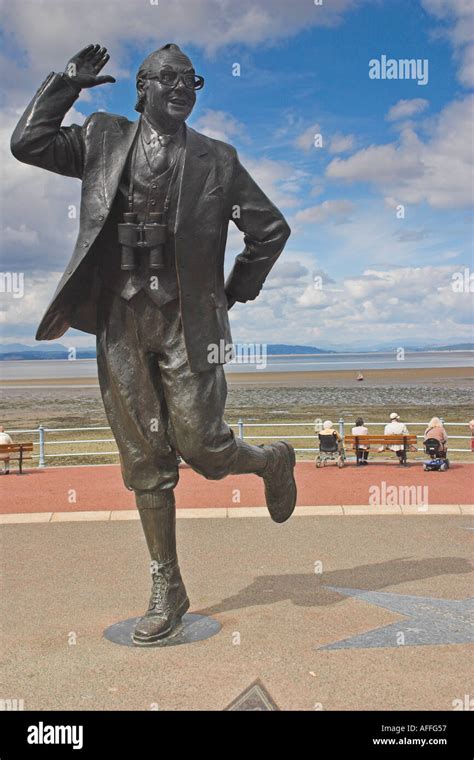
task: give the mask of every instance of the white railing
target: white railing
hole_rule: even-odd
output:
[[[61,459],[79,457],[97,457],[118,455],[118,451],[115,445],[113,451],[70,451],[58,453],[52,453],[46,452],[46,447],[71,445],[115,443],[115,438],[77,438],[55,439],[47,438],[50,434],[101,431],[111,431],[110,426],[98,426],[59,428],[51,428],[41,425],[37,428],[9,430],[7,432],[12,435],[20,435],[33,434],[37,438],[33,440],[34,448],[39,453],[33,453],[33,459],[38,459],[38,467],[45,468],[47,459]],[[235,423],[229,423],[230,427],[236,429],[238,437],[245,440],[274,441],[278,435],[253,435],[252,430],[256,428],[264,429],[281,428],[307,428],[311,429],[311,434],[284,435],[284,440],[311,440],[316,444],[316,434],[314,430],[315,423],[310,421],[304,422],[259,423],[249,422],[240,419]],[[455,448],[449,445],[449,453],[471,453],[470,443],[471,435],[450,435],[449,440],[450,445],[454,440],[469,441],[469,446],[461,448]],[[344,437],[346,427],[353,425],[341,417],[338,422],[340,434]],[[444,428],[461,427],[468,428],[468,422],[444,422]],[[427,422],[406,421],[406,425],[410,428],[418,427],[424,430],[427,426]],[[319,449],[315,446],[305,448],[295,447],[295,451],[303,453],[316,453]],[[385,426],[386,422],[374,422],[365,422],[367,427]],[[422,440],[424,434],[417,434],[417,439]]]

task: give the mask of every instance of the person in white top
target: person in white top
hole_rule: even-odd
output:
[[[10,436],[5,432],[4,427],[0,424],[0,444],[12,444],[13,442]],[[5,474],[9,474],[10,470],[10,457],[6,454],[0,454],[0,461],[3,461],[4,465],[4,470]]]
[[[387,435],[393,434],[402,435],[408,435],[409,433],[406,425],[400,421],[400,416],[394,412],[390,414],[390,422],[385,425],[384,434]],[[395,444],[387,446],[398,455],[400,465],[404,464],[404,445]]]
[[[356,462],[357,466],[363,465],[367,465],[368,461],[369,445],[365,444],[363,445],[359,445],[356,449],[355,445],[354,447],[356,450]],[[352,429],[352,435],[356,436],[365,435],[369,434],[368,428],[364,425],[364,421],[362,417],[358,417],[355,422],[355,425]]]

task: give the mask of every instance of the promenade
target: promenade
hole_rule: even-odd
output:
[[[279,710],[452,710],[473,692],[467,663],[472,653],[472,530],[471,465],[461,463],[446,473],[424,473],[418,464],[402,469],[393,464],[315,470],[313,463],[298,463],[299,500],[295,516],[282,526],[271,522],[264,507],[262,483],[257,477],[240,476],[209,483],[183,466],[178,490],[178,543],[182,570],[191,600],[191,613],[210,617],[222,627],[213,637],[181,645],[142,649],[116,644],[103,637],[110,625],[142,615],[149,597],[148,553],[131,494],[123,489],[118,466],[37,469],[0,478],[3,525],[0,530],[4,591],[1,602],[3,667],[3,697],[20,700],[25,710],[224,710],[257,681],[266,702]],[[398,487],[429,484],[428,505],[369,505],[369,488],[383,483]]]
[[[451,513],[458,513],[474,503],[473,475],[474,471],[472,464],[456,463],[446,472],[424,472],[420,463],[412,463],[406,468],[401,468],[395,463],[374,463],[361,469],[349,464],[341,470],[332,465],[317,470],[310,461],[297,463],[298,507],[304,509],[315,507],[322,514],[354,512],[354,508],[367,508],[368,513],[374,514],[391,510],[411,512],[427,506],[438,512],[443,508]],[[20,476],[15,470],[7,477],[0,475],[0,509],[4,522],[14,520],[7,515],[21,515],[20,520],[47,520],[53,515],[73,515],[91,517],[88,513],[124,513],[121,518],[126,519],[135,508],[133,494],[124,488],[118,465],[63,467],[25,470],[25,474]],[[221,516],[228,510],[236,515],[266,514],[263,481],[254,475],[230,476],[220,481],[207,481],[185,465],[180,465],[180,482],[176,490],[177,508],[183,517],[197,510],[203,516]]]

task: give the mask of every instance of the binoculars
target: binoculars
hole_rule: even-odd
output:
[[[162,269],[164,265],[164,249],[167,236],[167,225],[163,223],[164,213],[150,213],[148,222],[137,222],[138,214],[130,212],[124,214],[124,222],[118,224],[118,240],[121,247],[121,269],[127,271],[136,269],[136,256],[135,251],[149,250],[149,269]]]

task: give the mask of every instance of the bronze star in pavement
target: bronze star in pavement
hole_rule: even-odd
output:
[[[405,615],[406,619],[359,634],[318,648],[325,649],[360,648],[409,646],[471,643],[474,639],[474,597],[463,600],[444,599],[326,586],[326,588],[345,596],[350,596],[393,612]]]

